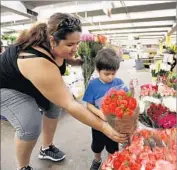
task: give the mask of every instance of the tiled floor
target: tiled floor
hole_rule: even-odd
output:
[[[90,165],[93,157],[90,148],[91,137],[90,128],[82,124],[76,120],[66,113],[62,113],[58,125],[56,133],[55,142],[56,146],[59,146],[61,150],[67,153],[67,157],[65,161],[61,163],[53,163],[49,161],[42,161],[37,158],[41,142],[41,137],[38,141],[31,158],[31,164],[34,168],[34,170],[89,170]],[[13,140],[14,136],[14,130],[8,122],[1,122],[1,170],[15,170],[16,168],[15,157],[15,153]],[[120,69],[116,75],[121,78],[128,84],[131,77],[137,77],[140,84],[151,82],[151,78],[150,73],[146,72],[137,72],[134,67],[134,60],[125,60],[121,65]],[[105,159],[105,152],[104,157]]]

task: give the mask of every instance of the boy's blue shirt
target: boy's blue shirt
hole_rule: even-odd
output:
[[[91,81],[90,82],[86,90],[84,95],[83,100],[84,101],[88,103],[93,104],[95,107],[100,108],[101,103],[102,99],[107,92],[112,88],[120,89],[124,89],[126,92],[130,89],[127,88],[122,80],[118,78],[113,79],[113,81],[109,83],[104,83],[98,78],[95,79]]]

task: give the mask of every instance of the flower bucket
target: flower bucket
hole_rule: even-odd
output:
[[[138,59],[139,60],[135,60],[136,64],[136,70],[140,70],[144,69],[144,65],[142,60]]]

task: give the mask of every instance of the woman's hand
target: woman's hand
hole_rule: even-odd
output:
[[[119,143],[123,143],[128,142],[129,136],[130,135],[125,134],[121,134],[115,131],[108,123],[104,122],[103,121],[102,131],[104,134],[114,141]]]

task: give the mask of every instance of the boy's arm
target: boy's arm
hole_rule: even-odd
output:
[[[106,118],[101,110],[96,108],[95,106],[89,103],[87,103],[87,109],[99,117],[103,120],[106,121]]]

